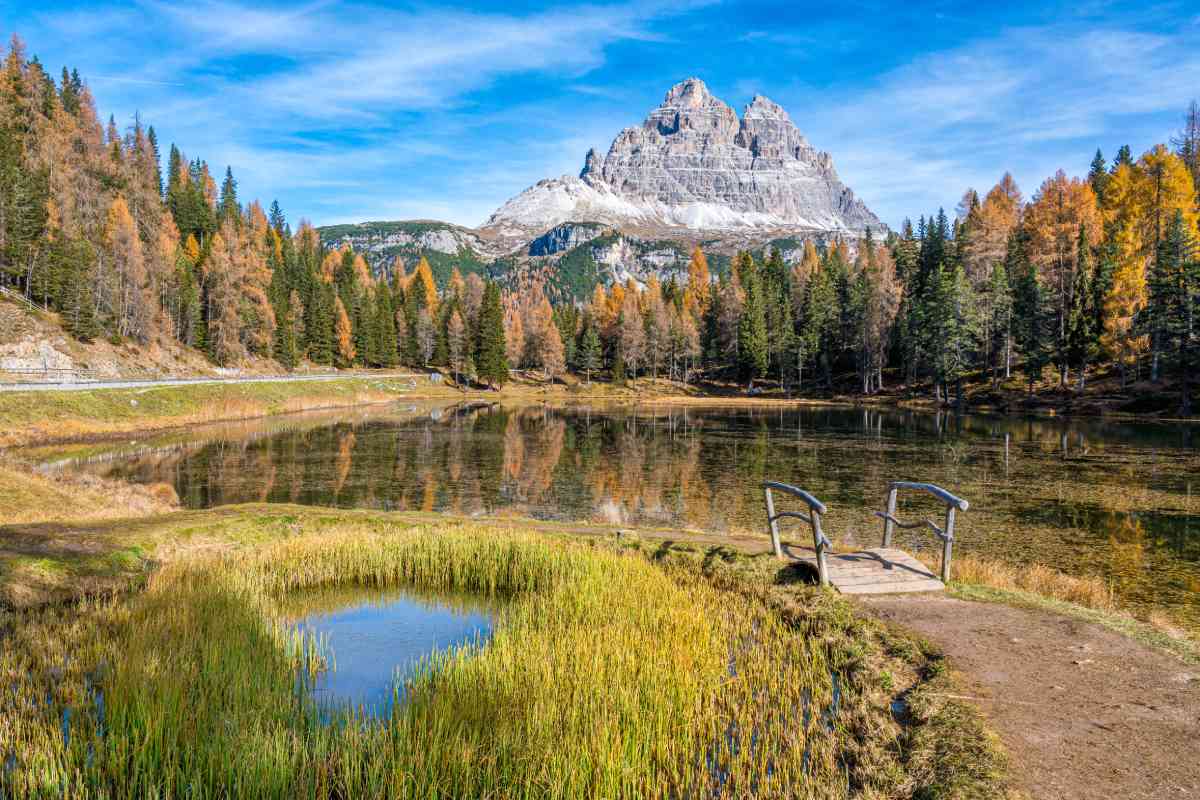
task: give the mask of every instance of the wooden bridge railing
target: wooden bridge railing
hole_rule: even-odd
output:
[[[933,484],[898,481],[889,485],[886,512],[875,512],[884,522],[884,529],[882,547],[886,548],[891,546],[894,529],[914,529],[928,527],[942,541],[943,549],[941,568],[941,578],[943,582],[949,582],[956,512],[969,510],[968,502]],[[926,492],[939,500],[946,506],[944,526],[940,527],[929,519],[908,523],[903,522],[896,517],[898,493],[902,489]]]
[[[826,554],[832,545],[821,529],[821,515],[827,511],[825,505],[807,492],[794,486],[777,482],[764,482],[765,501],[773,548],[776,556],[782,560],[784,556],[778,530],[778,520],[782,518],[795,518],[809,523],[812,530],[819,576],[822,585],[828,585],[828,572],[826,560]],[[783,492],[799,499],[806,503],[809,509],[809,514],[791,511],[775,512],[773,490]]]
[[[933,484],[899,481],[889,484],[886,511],[874,513],[884,521],[883,548],[891,548],[894,529],[914,529],[928,527],[943,543],[941,579],[944,583],[949,582],[956,512],[969,510],[968,502]],[[768,481],[763,483],[767,516],[774,553],[780,559],[784,558],[778,525],[779,519],[794,518],[809,523],[812,530],[817,567],[821,584],[828,585],[827,554],[832,545],[822,530],[821,517],[826,511],[826,506],[809,493],[797,487],[784,483]],[[946,507],[943,527],[928,519],[909,523],[896,518],[898,495],[900,489],[925,492],[940,500]],[[773,491],[783,492],[804,502],[808,507],[808,513],[789,511],[776,512]]]

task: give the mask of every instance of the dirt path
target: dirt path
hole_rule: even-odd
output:
[[[1039,611],[925,595],[864,600],[864,604],[889,620],[913,629],[941,647],[963,675],[967,692],[987,715],[1014,759],[1014,772],[1031,798],[1200,798],[1200,669],[1102,627]]]

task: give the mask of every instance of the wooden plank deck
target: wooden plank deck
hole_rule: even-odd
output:
[[[879,594],[941,591],[945,589],[944,583],[924,565],[907,553],[897,548],[871,548],[861,551],[846,553],[827,553],[826,560],[829,583],[844,594]],[[816,557],[811,549],[804,548],[805,555],[795,555],[796,560],[807,565],[816,573],[817,569]]]

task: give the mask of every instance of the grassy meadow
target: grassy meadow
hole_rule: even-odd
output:
[[[407,377],[380,375],[321,380],[278,381],[62,391],[0,391],[0,447],[97,438],[217,421],[244,419],[318,409],[380,403],[408,397],[457,396],[457,390],[418,379],[415,389]]]
[[[245,508],[227,512],[222,521],[182,521],[163,537],[183,543],[129,591],[95,594],[74,601],[0,612],[0,681],[13,689],[0,695],[0,796],[207,797],[991,797],[1006,792],[1004,756],[971,707],[944,697],[951,678],[936,651],[859,613],[842,598],[792,581],[773,560],[722,550],[537,533],[506,524],[408,520],[368,513],[279,514],[272,520]],[[409,685],[409,700],[379,724],[352,715],[324,725],[313,703],[297,690],[297,675],[322,668],[321,643],[297,638],[283,622],[290,592],[353,585],[466,592],[506,598],[492,641],[442,654],[428,661]],[[155,533],[147,532],[141,548],[151,553]]]

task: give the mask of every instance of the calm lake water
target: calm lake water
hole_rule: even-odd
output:
[[[760,482],[767,478],[800,484],[828,504],[827,533],[846,544],[875,545],[882,527],[870,513],[882,507],[887,482],[902,479],[935,482],[970,500],[971,510],[959,517],[957,552],[974,552],[1016,563],[1045,562],[1072,573],[1103,576],[1126,602],[1136,607],[1164,609],[1189,626],[1200,628],[1200,428],[1188,425],[976,416],[838,408],[592,407],[441,408],[400,406],[200,429],[155,440],[40,455],[61,467],[132,481],[171,483],[189,508],[254,501],[596,521],[717,532],[764,532]],[[900,544],[932,550],[936,543],[927,531],[901,537]]]
[[[402,698],[404,683],[431,653],[467,645],[483,645],[492,634],[494,606],[482,598],[430,595],[402,589],[383,590],[363,587],[345,587],[306,592],[288,597],[284,602],[284,612],[297,630],[318,638],[329,661],[329,669],[322,671],[308,690],[327,712],[348,707],[376,717],[387,717],[396,698]]]

